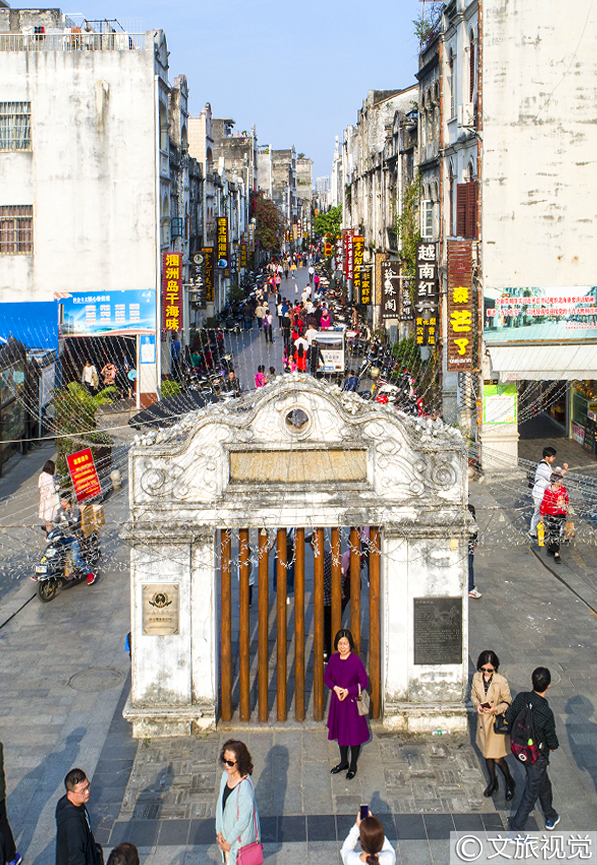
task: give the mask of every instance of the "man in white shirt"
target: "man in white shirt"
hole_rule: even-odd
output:
[[[535,474],[535,481],[532,490],[532,494],[534,505],[534,511],[531,520],[529,535],[532,539],[537,539],[537,526],[541,518],[540,511],[540,506],[544,496],[545,491],[550,484],[551,475],[553,470],[552,467],[556,457],[556,449],[550,446],[543,449],[543,459],[538,463]],[[561,471],[563,475],[568,468],[568,464],[564,463]]]

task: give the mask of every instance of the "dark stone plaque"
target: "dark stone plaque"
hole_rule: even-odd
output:
[[[427,597],[425,598],[414,598],[414,665],[422,665],[462,664],[462,597]]]

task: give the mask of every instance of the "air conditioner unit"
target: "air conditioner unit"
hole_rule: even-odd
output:
[[[463,127],[475,127],[474,106],[472,102],[458,104],[458,126]]]

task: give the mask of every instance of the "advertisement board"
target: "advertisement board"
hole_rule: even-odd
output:
[[[483,424],[488,425],[517,424],[517,386],[514,384],[502,385],[498,384],[496,385],[484,385],[483,390]]]
[[[75,493],[78,502],[89,500],[101,494],[101,487],[94,461],[91,449],[88,448],[67,456],[67,462]]]
[[[447,241],[448,262],[447,313],[446,331],[447,339],[447,371],[467,371],[473,369],[473,347],[478,329],[473,320],[473,290],[472,241]]]
[[[486,343],[533,342],[576,342],[588,340],[597,340],[597,286],[570,286],[566,287],[525,287],[509,288],[499,292],[485,291],[484,304],[484,338]]]
[[[178,332],[182,326],[183,295],[182,290],[182,253],[165,251],[162,254],[162,316],[164,329]]]
[[[59,299],[59,333],[61,338],[84,336],[119,335],[131,335],[156,333],[156,289],[135,290],[131,289],[120,291],[94,292],[72,292]]]

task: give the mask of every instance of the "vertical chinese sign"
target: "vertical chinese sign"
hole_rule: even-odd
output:
[[[334,253],[335,261],[335,266],[336,270],[341,270],[344,274],[343,251],[343,237],[338,237],[335,241],[335,249]]]
[[[205,247],[201,249],[204,256],[204,262],[203,266],[205,293],[205,298],[206,302],[214,302],[215,295],[214,288],[214,247]]]
[[[353,256],[352,237],[357,234],[356,229],[342,229],[342,239],[343,243],[342,247],[343,257],[343,275],[346,280],[352,280],[353,276]]]
[[[473,345],[475,338],[475,330],[473,324],[472,251],[472,243],[468,241],[448,241],[448,288],[446,333],[447,331],[447,371],[469,371],[473,369]]]
[[[247,267],[247,243],[243,242],[240,247],[240,265],[243,269]]]
[[[438,336],[438,317],[439,301],[438,278],[437,248],[435,243],[421,243],[417,245],[416,262],[415,315],[416,328],[415,333],[415,343],[420,346],[436,346]]]
[[[361,270],[363,265],[364,253],[364,237],[355,234],[352,239],[353,267],[353,281],[354,297],[358,302],[361,286]]]
[[[165,251],[162,254],[162,312],[163,326],[164,330],[179,331],[182,326],[182,253]]]
[[[372,268],[369,266],[364,266],[360,268],[360,303],[363,305],[371,305],[372,301]]]
[[[228,217],[217,217],[217,253],[218,261],[225,260],[229,265],[228,238]]]
[[[381,281],[381,315],[382,319],[395,319],[399,317],[399,263],[395,261],[384,261],[380,263]]]

